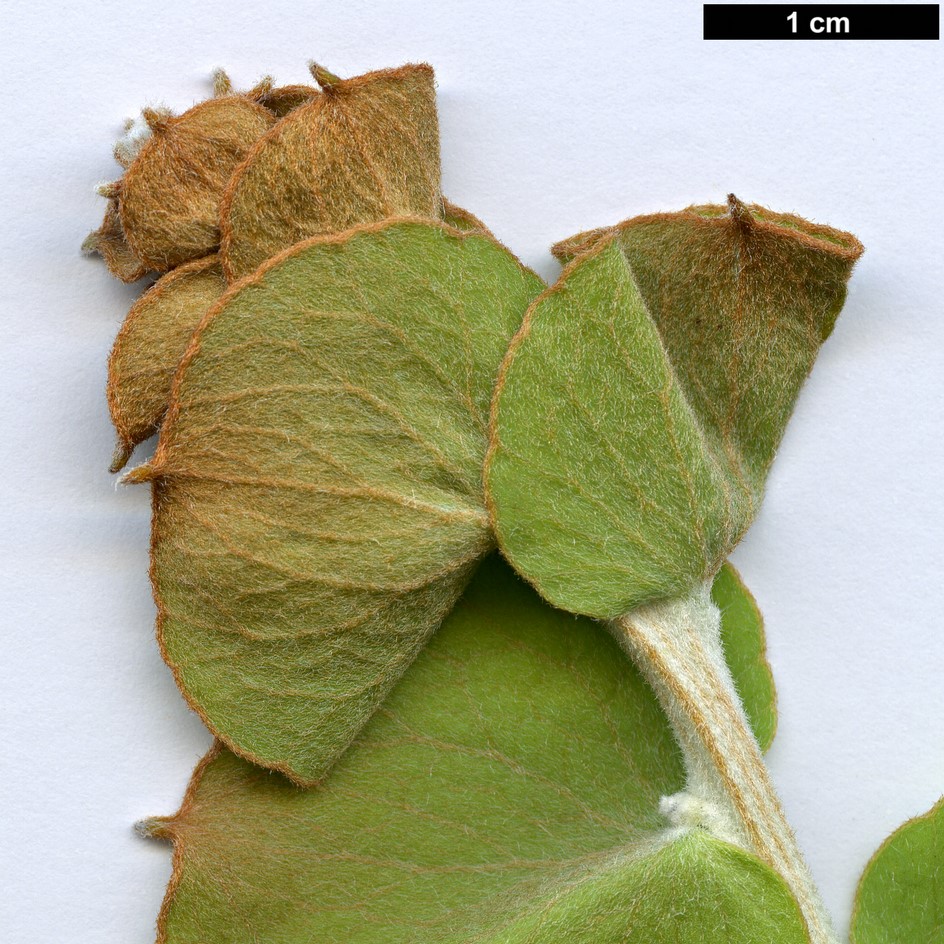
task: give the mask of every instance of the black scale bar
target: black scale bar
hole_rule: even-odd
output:
[[[939,40],[939,4],[844,4],[705,4],[703,39],[710,40]]]

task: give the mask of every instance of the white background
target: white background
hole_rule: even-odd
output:
[[[935,42],[708,43],[701,40],[701,5],[691,2],[359,2],[49,2],[7,6],[0,49],[3,83],[1,216],[2,548],[2,854],[2,940],[8,944],[148,944],[169,870],[169,848],[135,838],[130,824],[143,815],[172,812],[209,737],[181,700],[156,650],[147,573],[148,496],[146,488],[117,489],[106,470],[113,444],[103,389],[109,346],[136,291],[110,279],[100,261],[81,258],[77,247],[104,209],[91,185],[118,175],[109,153],[123,118],[150,102],[182,109],[208,94],[210,68],[223,64],[244,88],[269,71],[280,81],[307,81],[306,60],[314,57],[342,76],[419,59],[435,64],[439,83],[445,193],[483,218],[506,244],[549,279],[557,273],[546,247],[577,230],[647,212],[724,199],[726,192],[851,230],[866,244],[843,315],[801,399],[769,484],[766,505],[735,559],[764,609],[780,696],[781,727],[769,760],[790,818],[838,923],[846,928],[856,878],[874,848],[900,822],[929,808],[944,790],[944,585],[941,562],[944,527],[944,314],[942,310],[942,48]]]

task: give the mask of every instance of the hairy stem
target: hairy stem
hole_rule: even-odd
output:
[[[610,629],[652,685],[669,718],[684,755],[687,778],[685,793],[663,799],[662,810],[679,827],[702,826],[721,838],[747,848],[781,874],[798,901],[808,927],[812,944],[837,944],[838,940],[781,806],[730,675],[720,643],[720,614],[710,599],[710,585],[706,584],[691,596],[640,608],[610,623]]]

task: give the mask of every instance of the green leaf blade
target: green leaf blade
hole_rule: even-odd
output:
[[[565,941],[569,944],[702,944],[709,941],[730,944],[808,944],[805,924],[798,907],[782,879],[758,859],[697,829],[646,854],[618,858],[591,875],[576,879],[572,888],[559,893],[539,911],[489,939],[489,944],[549,944]]]
[[[322,778],[455,602],[479,559],[493,546],[480,483],[490,396],[501,357],[540,281],[491,238],[424,222],[396,222],[311,241],[294,248],[227,293],[202,325],[182,365],[153,467],[137,475],[156,478],[153,565],[162,648],[188,698],[218,736],[243,755],[308,783]]]
[[[927,813],[907,822],[888,838],[872,858],[864,871],[857,890],[851,933],[852,944],[940,944],[944,939],[944,814],[944,798]]]
[[[679,751],[654,696],[604,627],[548,607],[495,556],[486,560],[452,613],[323,783],[306,791],[217,747],[199,768],[180,812],[156,828],[176,841],[175,875],[161,918],[161,940],[167,944],[235,944],[251,932],[264,944],[311,944],[344,941],[353,944],[465,944],[470,941],[515,941],[556,914],[556,900],[602,875],[600,897],[612,894],[609,867],[653,852],[653,836],[666,826],[657,812],[659,797],[680,790],[684,777]],[[636,887],[639,881],[665,883],[649,868],[615,878],[620,889]],[[672,867],[690,874],[708,867],[697,863]]]
[[[766,657],[766,643],[763,618],[755,600],[735,568],[729,563],[725,563],[712,583],[711,597],[721,614],[721,641],[726,661],[731,669],[739,696],[762,751],[767,751],[772,744],[777,726],[776,692],[773,675]]]
[[[495,398],[487,483],[499,542],[512,563],[556,606],[604,619],[624,613],[649,600],[678,595],[715,560],[726,514],[726,485],[676,384],[660,340],[617,244],[612,240],[586,255],[535,303],[506,360]]]

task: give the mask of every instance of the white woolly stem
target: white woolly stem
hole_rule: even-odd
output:
[[[838,944],[838,939],[781,806],[736,690],[721,647],[720,614],[711,600],[708,583],[691,596],[641,608],[609,624],[612,632],[651,684],[667,714],[684,755],[687,783],[684,793],[662,799],[661,809],[676,829],[683,830],[698,825],[722,839],[747,848],[782,875],[797,900],[806,921],[812,944]]]

